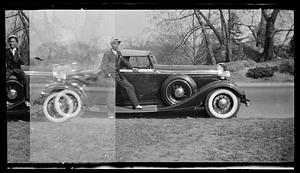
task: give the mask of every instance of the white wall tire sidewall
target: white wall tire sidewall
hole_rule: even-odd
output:
[[[44,102],[43,105],[43,112],[46,118],[52,122],[56,122],[57,123],[66,121],[69,118],[67,117],[57,118],[53,118],[49,113],[47,109],[48,104],[51,99],[57,96],[58,93],[53,93],[48,96],[47,97]]]
[[[69,90],[66,90],[59,92],[60,93],[56,96],[55,101],[55,107],[57,110],[57,111],[60,115],[70,117],[68,118],[74,117],[80,114],[82,107],[82,102],[80,97],[75,91]],[[78,106],[74,112],[73,108],[74,109],[72,104],[71,107],[67,113],[63,112],[59,107],[59,99],[62,97],[64,97],[68,99],[68,100],[71,99],[67,94],[69,94],[73,95],[76,99],[78,103]]]
[[[237,96],[232,92],[226,89],[217,89],[219,90],[215,90],[213,94],[211,94],[208,101],[208,105],[207,105],[209,110],[208,110],[213,116],[217,118],[224,119],[228,118],[234,115],[236,112],[238,108],[239,104]],[[223,93],[230,96],[233,102],[233,105],[231,109],[228,113],[224,114],[220,114],[214,110],[213,105],[213,101],[216,96]]]

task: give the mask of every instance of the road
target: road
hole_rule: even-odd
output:
[[[294,85],[290,83],[284,84],[274,84],[271,83],[267,84],[238,84],[240,88],[245,90],[247,96],[251,101],[251,106],[247,107],[242,104],[238,115],[239,118],[251,118],[255,117],[264,118],[283,118],[294,117]]]
[[[287,118],[294,117],[294,83],[236,83],[240,88],[246,91],[247,96],[251,102],[251,106],[247,107],[242,103],[238,114],[238,118]],[[102,117],[106,117],[105,109],[100,112],[96,112],[88,111],[82,116],[85,117],[95,117],[93,116]],[[34,85],[32,85],[31,91],[37,91],[34,89]],[[160,113],[155,115],[155,117],[161,117]],[[204,114],[204,111],[200,111],[200,114]]]

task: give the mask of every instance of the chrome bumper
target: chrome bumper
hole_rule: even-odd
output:
[[[244,94],[241,98],[241,102],[244,103],[248,108],[251,104],[251,101],[249,99],[248,100]]]

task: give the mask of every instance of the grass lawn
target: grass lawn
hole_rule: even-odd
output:
[[[28,162],[30,157],[30,141],[29,136],[30,126],[28,122],[20,121],[11,121],[7,122],[7,159],[8,163],[19,163]]]
[[[44,163],[55,162],[83,163],[88,162],[178,162],[263,162],[294,162],[294,118],[278,119],[260,119],[255,118],[247,119],[234,118],[236,119],[221,120],[205,118],[171,118],[167,119],[151,118],[136,118],[109,120],[111,119],[79,118],[60,124],[40,121],[34,122],[30,125],[30,139],[28,134],[29,130],[29,122],[8,122],[8,161],[13,163],[20,162],[40,162]]]
[[[183,162],[213,162],[217,161],[236,162],[294,162],[294,118],[282,119],[236,119],[220,120],[205,118],[191,118],[193,119],[180,118],[176,119],[121,119],[117,121],[116,145],[116,156],[118,161],[125,162],[172,162],[176,161]]]

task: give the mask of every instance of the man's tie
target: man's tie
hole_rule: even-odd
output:
[[[121,54],[120,51],[117,51],[117,64],[118,66],[120,62],[120,58]]]

